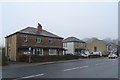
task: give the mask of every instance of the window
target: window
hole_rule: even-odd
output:
[[[28,54],[28,52],[23,52],[23,54]]]
[[[41,38],[37,37],[36,40],[37,43],[40,43],[41,42]]]
[[[67,43],[63,43],[63,47],[67,47]]]
[[[83,46],[83,43],[81,43],[81,46]]]
[[[43,49],[37,48],[39,49],[33,49],[34,52],[32,53],[38,55],[43,55]]]
[[[53,43],[53,40],[52,39],[48,39],[48,43]]]
[[[106,48],[107,46],[107,51],[109,51],[109,46],[107,44]]]
[[[24,35],[24,42],[27,42],[27,35]]]
[[[49,49],[49,55],[56,55],[56,49]]]

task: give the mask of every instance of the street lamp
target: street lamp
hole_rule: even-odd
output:
[[[29,63],[31,63],[31,47],[29,47]]]

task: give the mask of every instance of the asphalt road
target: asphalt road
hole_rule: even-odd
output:
[[[59,63],[43,65],[40,65],[25,67],[3,69],[3,72],[2,77],[5,78],[15,78],[15,80],[21,79],[34,78],[118,78],[118,59],[99,58],[96,58],[92,59],[87,59],[69,62]]]

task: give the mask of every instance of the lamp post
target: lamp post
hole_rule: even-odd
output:
[[[31,63],[31,47],[29,47],[29,63]]]

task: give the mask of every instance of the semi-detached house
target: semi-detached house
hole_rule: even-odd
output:
[[[64,54],[73,54],[74,55],[82,52],[82,50],[86,50],[86,43],[83,41],[77,38],[72,36],[73,37],[69,37],[63,40],[63,48],[65,48]]]
[[[10,60],[15,61],[17,61],[19,57],[19,55],[23,54],[27,54],[29,53],[29,49],[31,49],[31,53],[35,55],[45,56],[46,55],[63,55],[63,50],[64,50],[62,42],[63,38],[56,35],[45,30],[43,30],[41,24],[38,23],[38,24],[37,28],[29,27],[28,27],[17,32],[12,34],[5,37],[6,43],[5,41],[6,46],[5,44],[6,48],[6,53],[4,54],[10,58]]]

